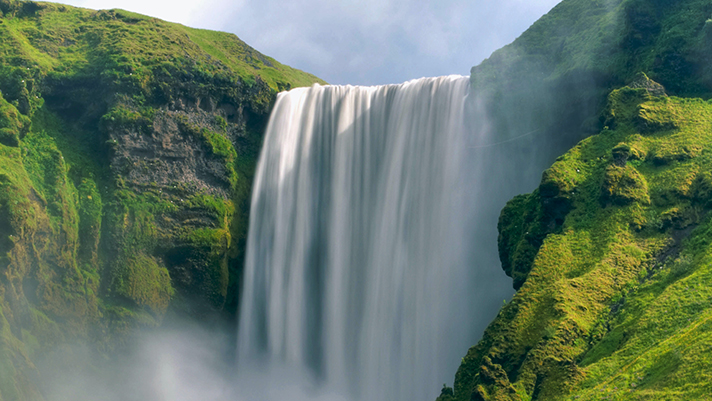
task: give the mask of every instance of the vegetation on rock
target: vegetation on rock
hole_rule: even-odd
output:
[[[0,400],[42,400],[42,360],[48,351],[62,344],[86,343],[96,351],[109,352],[126,344],[133,329],[158,325],[168,313],[204,319],[210,315],[235,313],[239,267],[246,234],[251,179],[268,115],[277,91],[320,81],[316,77],[297,71],[257,52],[232,34],[194,29],[121,10],[94,11],[56,4],[14,0],[0,0],[0,281]]]
[[[712,24],[707,22],[712,14],[712,4],[706,0],[564,0],[534,24],[511,44],[493,53],[491,57],[471,69],[472,92],[480,98],[489,119],[482,129],[492,129],[500,139],[514,138],[536,130],[538,138],[548,138],[544,144],[553,158],[564,153],[582,139],[601,130],[604,126],[598,117],[607,103],[607,96],[612,90],[632,83],[642,70],[653,80],[663,85],[672,96],[709,98],[712,94],[712,49],[711,40]]]
[[[470,349],[457,374],[453,392],[447,388],[438,400],[651,400],[706,399],[712,392],[708,371],[712,371],[710,324],[712,288],[709,284],[711,227],[708,171],[712,170],[712,102],[697,99],[669,97],[649,89],[624,87],[609,94],[605,119],[608,126],[598,134],[584,140],[559,159],[544,173],[539,189],[511,200],[500,217],[500,250],[506,272],[512,276],[519,291],[501,310],[478,345]],[[553,201],[558,212],[547,211]],[[640,121],[666,122],[651,125]]]
[[[499,222],[499,251],[504,271],[512,277],[517,292],[462,361],[453,388],[445,387],[438,400],[702,400],[712,395],[709,321],[712,289],[710,282],[710,171],[712,167],[712,102],[712,67],[711,27],[712,3],[704,0],[564,0],[516,40],[472,70],[472,84],[488,110],[491,129],[505,138],[538,131],[552,154],[562,154],[543,175],[540,185],[533,193],[514,197],[502,211]]]

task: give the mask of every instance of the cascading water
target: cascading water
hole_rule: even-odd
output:
[[[453,76],[415,80],[403,84],[375,87],[317,86],[280,93],[270,120],[254,184],[238,339],[238,373],[247,387],[254,377],[247,373],[257,369],[308,372],[314,382],[352,400],[434,400],[443,382],[451,382],[459,362],[496,310],[493,298],[500,302],[510,292],[508,280],[490,278],[485,271],[501,273],[496,259],[495,228],[497,209],[477,205],[487,192],[477,185],[487,170],[469,148],[478,143],[475,133],[464,125],[469,84],[468,77]],[[263,398],[270,399],[268,386],[278,386],[285,373],[264,384]],[[478,253],[479,239],[490,236],[487,252]],[[479,227],[484,208],[489,215],[486,228]]]

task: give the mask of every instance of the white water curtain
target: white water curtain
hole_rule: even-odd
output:
[[[477,178],[467,150],[473,142],[463,124],[469,79],[458,76],[419,79],[402,84],[375,87],[323,86],[296,89],[279,95],[269,125],[255,178],[239,326],[239,375],[254,369],[292,369],[309,375],[318,387],[329,388],[347,400],[434,400],[444,382],[451,382],[461,357],[477,338],[469,322],[477,320],[476,301],[473,224],[477,224]],[[278,378],[262,386],[281,386]]]

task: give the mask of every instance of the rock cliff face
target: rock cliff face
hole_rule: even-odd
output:
[[[248,47],[233,35],[192,29],[119,10],[94,11],[47,3],[0,0],[0,271],[0,400],[42,400],[43,360],[61,361],[77,344],[107,355],[130,343],[136,328],[159,326],[168,314],[204,320],[235,313],[239,268],[246,232],[251,178],[269,111],[277,90],[321,81],[314,77],[282,65]]]

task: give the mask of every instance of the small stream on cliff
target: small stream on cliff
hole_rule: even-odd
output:
[[[511,282],[501,271],[497,255],[496,224],[500,209],[512,195],[531,189],[541,171],[515,171],[535,155],[530,140],[504,149],[495,146],[487,121],[466,76],[415,79],[404,84],[368,87],[316,85],[280,93],[271,116],[255,177],[238,334],[238,392],[248,399],[435,400],[443,383],[451,383],[460,361],[496,313],[503,300],[512,296]]]

